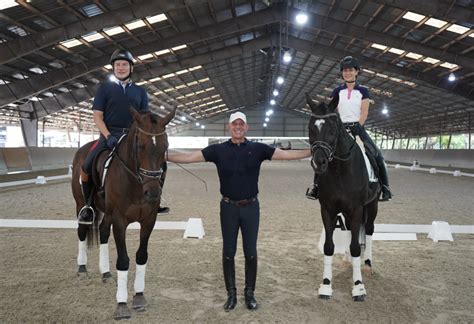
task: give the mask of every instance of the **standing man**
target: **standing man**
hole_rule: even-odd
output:
[[[94,157],[105,148],[113,150],[121,136],[127,132],[133,120],[130,109],[132,107],[142,114],[148,111],[148,99],[146,91],[132,82],[131,77],[133,70],[133,56],[129,51],[118,49],[112,53],[110,60],[114,76],[113,80],[102,83],[96,92],[93,104],[93,116],[94,122],[100,133],[100,138],[92,148],[85,160],[81,170],[81,185],[86,205],[79,212],[78,219],[78,223],[87,225],[92,224],[94,213],[93,206],[93,194],[94,184],[92,180],[92,172]],[[159,212],[167,212],[170,208],[162,207]],[[166,162],[164,162],[163,171],[166,171]]]
[[[257,241],[260,213],[258,197],[258,181],[261,163],[266,160],[294,160],[309,157],[311,153],[309,149],[305,150],[283,150],[271,147],[266,144],[248,141],[245,136],[249,128],[245,114],[237,112],[230,115],[228,126],[231,138],[223,143],[211,145],[202,150],[189,153],[170,154],[167,160],[178,163],[211,162],[216,163],[220,184],[220,190],[222,197],[220,203],[220,216],[223,241],[223,252],[222,257],[224,278],[228,297],[224,305],[225,312],[235,308],[237,302],[235,280],[235,270],[234,257],[236,253],[236,249],[239,227],[242,233],[243,247],[245,259],[245,286],[244,295],[247,308],[251,310],[257,309],[258,306],[254,296],[257,271]]]
[[[379,171],[379,180],[382,184],[382,197],[378,200],[383,201],[391,200],[392,194],[389,185],[387,168],[382,153],[375,144],[370,137],[363,126],[368,116],[369,104],[370,95],[367,88],[361,85],[356,81],[360,68],[359,62],[351,56],[347,56],[340,61],[340,69],[344,83],[333,90],[331,96],[331,100],[337,96],[339,100],[337,108],[341,119],[346,129],[350,130],[354,137],[358,135],[363,142],[371,147],[375,153],[375,157]],[[319,195],[318,180],[318,175],[315,173],[313,185],[307,191],[306,196],[310,199],[318,199]]]

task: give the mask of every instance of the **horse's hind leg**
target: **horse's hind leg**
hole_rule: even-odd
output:
[[[148,256],[147,250],[149,238],[153,229],[156,219],[156,213],[154,217],[150,217],[147,221],[141,223],[140,238],[140,245],[137,251],[136,256],[136,270],[134,286],[135,294],[133,298],[132,308],[138,311],[144,311],[147,306],[147,302],[144,296],[146,267]]]
[[[110,221],[110,217],[106,218],[104,217],[100,225],[100,245],[99,264],[99,268],[102,275],[102,282],[104,283],[113,282],[112,276],[110,272],[109,251],[108,241],[110,236],[111,225]],[[100,217],[101,215],[97,215]]]
[[[378,210],[378,202],[379,201],[375,200],[365,207],[365,210],[367,217],[365,225],[365,242],[364,261],[364,265],[363,270],[365,275],[370,275],[373,273],[372,250],[372,241],[374,230],[374,224],[375,220]]]
[[[324,257],[323,283],[320,286],[318,293],[319,297],[323,299],[328,299],[332,297],[332,261],[335,248],[333,238],[333,234],[336,224],[336,215],[331,215],[329,211],[321,206],[321,213],[325,230]]]
[[[363,208],[361,207],[356,209],[351,216],[351,240],[350,249],[352,258],[353,280],[354,285],[352,291],[352,297],[354,301],[365,301],[366,292],[364,284],[362,282],[361,263],[360,259],[361,249],[359,241],[359,236],[361,220],[363,215]]]

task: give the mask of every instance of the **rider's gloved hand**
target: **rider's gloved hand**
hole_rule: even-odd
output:
[[[113,150],[116,145],[118,141],[116,137],[110,134],[107,138],[107,147],[111,150]]]
[[[357,136],[361,134],[363,126],[358,122],[356,122],[351,128],[351,132],[353,136]]]

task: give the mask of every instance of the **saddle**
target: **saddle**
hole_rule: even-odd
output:
[[[117,150],[127,134],[123,134],[119,139],[117,144],[112,151],[111,151],[106,148],[97,153],[94,159],[93,164],[93,176],[92,176],[95,186],[97,193],[103,197],[105,196],[105,182],[110,164],[114,157],[114,152]],[[105,158],[105,152],[107,152],[107,156]]]

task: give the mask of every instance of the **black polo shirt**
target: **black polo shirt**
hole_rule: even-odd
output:
[[[253,142],[246,140],[239,145],[234,144],[230,139],[223,143],[210,145],[202,150],[202,154],[207,162],[214,162],[217,167],[220,183],[220,191],[222,195],[233,200],[239,200],[248,199],[257,196],[258,192],[258,181],[261,163],[265,160],[271,160],[275,150],[274,148],[262,143]]]
[[[96,93],[93,104],[93,110],[98,110],[104,112],[104,122],[107,127],[125,128],[129,128],[133,122],[133,118],[130,109],[131,106],[135,108],[138,112],[143,113],[148,111],[148,98],[144,89],[130,82],[123,87],[119,82],[109,81],[101,84]]]

